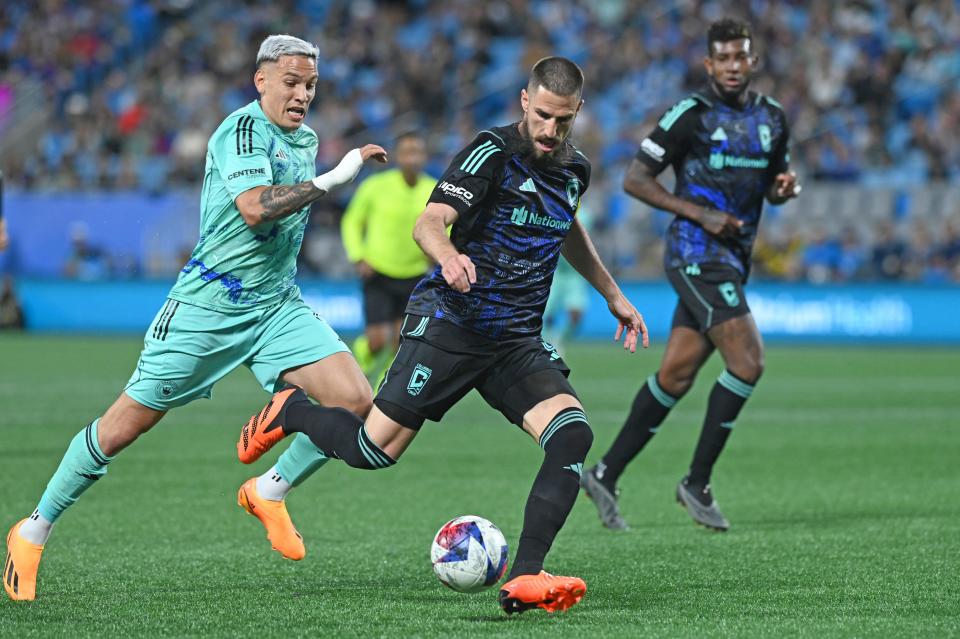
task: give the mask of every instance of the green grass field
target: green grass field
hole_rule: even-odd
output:
[[[579,500],[547,561],[549,571],[585,577],[589,590],[583,602],[565,615],[530,613],[508,619],[499,612],[495,590],[468,596],[447,591],[432,575],[428,555],[432,535],[443,522],[460,514],[480,514],[497,523],[515,546],[526,495],[542,455],[538,447],[472,394],[439,425],[430,423],[396,468],[376,473],[355,471],[333,461],[289,497],[289,508],[308,545],[303,562],[287,562],[271,551],[259,523],[235,506],[236,487],[254,472],[266,470],[276,454],[251,469],[236,462],[234,446],[239,427],[267,398],[246,370],[237,371],[217,387],[213,398],[175,411],[112,464],[108,475],[59,521],[40,570],[39,600],[29,605],[0,601],[0,636],[402,636],[611,637],[796,636],[960,636],[960,350],[769,346],[767,373],[740,419],[714,478],[714,490],[733,526],[726,535],[697,528],[673,500],[673,488],[689,463],[708,391],[721,368],[712,360],[692,393],[677,406],[662,431],[624,476],[622,506],[633,530],[618,534],[600,528],[592,503]],[[114,399],[136,361],[139,339],[5,336],[0,338],[0,481],[2,530],[32,510],[71,437]],[[659,349],[630,356],[608,343],[573,347],[567,358],[597,437],[590,463],[609,445],[640,382],[658,365]]]

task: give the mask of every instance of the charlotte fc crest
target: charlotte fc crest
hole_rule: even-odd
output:
[[[578,206],[580,193],[579,190],[579,180],[576,178],[572,178],[567,181],[566,189],[566,193],[569,205],[572,209],[576,210]]]

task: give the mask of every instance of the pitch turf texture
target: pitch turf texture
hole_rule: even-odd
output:
[[[715,359],[623,480],[622,508],[633,530],[619,534],[600,528],[593,505],[581,496],[548,559],[548,570],[585,577],[589,590],[583,602],[566,614],[529,613],[508,619],[497,608],[495,590],[469,596],[448,591],[433,577],[428,559],[431,536],[444,521],[463,513],[484,515],[503,529],[513,551],[520,529],[524,500],[543,453],[536,445],[472,394],[440,424],[429,424],[396,468],[377,472],[355,471],[334,460],[288,498],[289,506],[309,549],[305,561],[287,562],[270,549],[261,526],[235,505],[236,489],[252,472],[266,470],[277,454],[249,469],[236,462],[234,447],[240,425],[268,399],[245,369],[219,383],[213,397],[176,411],[113,462],[108,475],[59,521],[40,570],[39,600],[31,604],[0,602],[1,636],[418,636],[577,637],[670,636],[957,636],[960,632],[960,387],[957,349],[769,346],[767,373],[740,419],[714,479],[714,489],[733,527],[724,535],[697,528],[673,500],[674,487],[689,462],[710,386],[721,368]],[[0,477],[2,530],[31,511],[73,434],[112,402],[137,359],[139,339],[0,336]],[[657,365],[660,349],[629,356],[609,343],[571,347],[567,359],[596,435],[591,464],[611,441],[639,384]]]

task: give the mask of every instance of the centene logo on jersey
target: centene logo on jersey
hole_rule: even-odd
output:
[[[466,189],[449,183],[444,181],[437,187],[446,194],[457,198],[466,203],[470,203],[474,197],[474,194]]]
[[[227,176],[227,180],[231,180],[242,176],[265,175],[265,168],[251,168],[237,171]]]

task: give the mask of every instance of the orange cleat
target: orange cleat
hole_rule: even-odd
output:
[[[15,601],[31,601],[35,599],[36,581],[43,545],[35,545],[22,538],[19,534],[19,529],[25,520],[20,520],[9,530],[7,537],[7,552],[3,567],[3,586],[8,596]]]
[[[306,395],[299,387],[291,386],[276,392],[263,410],[251,417],[241,430],[241,435],[237,445],[238,458],[245,464],[250,464],[257,460],[287,435],[283,428],[282,420],[287,405],[295,401],[308,401]]]
[[[520,613],[536,608],[541,608],[550,613],[566,610],[581,601],[586,591],[586,584],[582,579],[575,577],[555,576],[543,571],[536,575],[521,575],[504,584],[499,593],[500,605],[507,614]]]
[[[242,485],[238,492],[238,504],[250,514],[258,518],[267,531],[267,537],[270,541],[273,549],[277,550],[284,558],[297,561],[303,559],[306,553],[302,537],[294,526],[283,501],[275,501],[262,498],[256,491],[256,478],[251,478]]]

